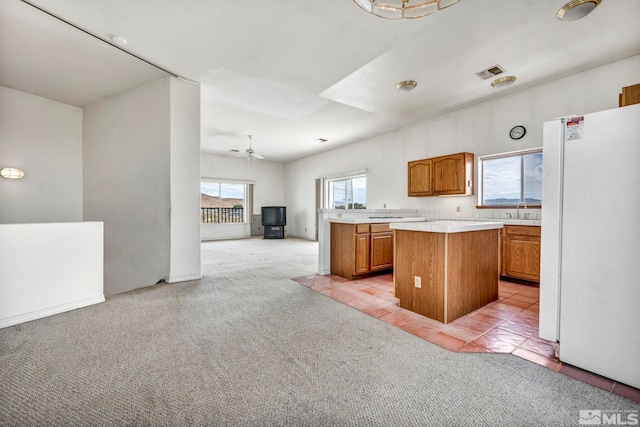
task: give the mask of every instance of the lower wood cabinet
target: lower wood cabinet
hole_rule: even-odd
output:
[[[370,271],[375,271],[391,269],[393,266],[393,231],[390,230],[388,224],[371,224],[370,251]]]
[[[379,271],[387,270],[393,268],[393,232],[386,223],[357,224],[331,223],[331,252],[330,256],[331,268],[331,273],[352,280],[357,277]]]
[[[502,231],[501,239],[502,239],[501,275],[507,277],[526,280],[536,282],[540,282],[540,242],[541,228],[537,226],[505,225]]]

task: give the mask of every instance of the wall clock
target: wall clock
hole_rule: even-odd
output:
[[[517,125],[512,128],[509,133],[510,138],[514,140],[518,140],[522,138],[525,135],[526,131],[525,127],[521,125]]]

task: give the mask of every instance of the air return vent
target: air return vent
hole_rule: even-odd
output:
[[[474,73],[481,78],[481,79],[486,80],[501,74],[505,72],[506,70],[499,65],[495,65],[489,68],[478,72]]]

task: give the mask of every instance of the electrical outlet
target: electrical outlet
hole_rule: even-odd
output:
[[[384,203],[383,206],[383,208],[386,208],[386,203]]]
[[[456,206],[456,212],[459,212],[457,213],[461,212],[461,207],[460,206]]]
[[[414,284],[416,288],[421,288],[421,277],[419,276],[414,276]]]

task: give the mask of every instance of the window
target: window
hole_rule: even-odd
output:
[[[325,178],[325,207],[331,209],[366,209],[366,175],[362,174],[350,174],[336,178]]]
[[[201,210],[200,223],[239,223],[250,222],[251,206],[252,184],[248,183],[215,181],[211,180],[201,181]]]
[[[479,176],[480,180],[479,199],[479,205],[486,207],[513,207],[521,203],[527,206],[541,206],[542,186],[542,164],[543,156],[541,147],[534,149],[479,157]]]

